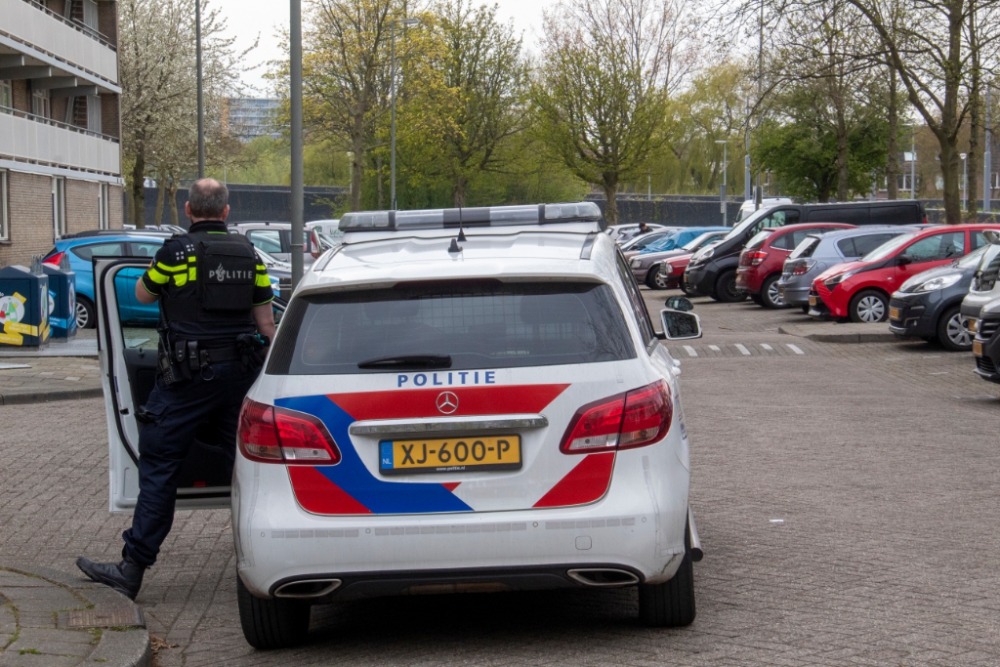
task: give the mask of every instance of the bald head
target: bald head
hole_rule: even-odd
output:
[[[202,220],[225,220],[229,213],[228,198],[229,194],[228,189],[225,185],[213,179],[205,178],[196,181],[190,186],[186,212],[191,220],[195,222]]]

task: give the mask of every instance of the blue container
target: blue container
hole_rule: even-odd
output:
[[[42,265],[43,270],[49,281],[49,292],[48,315],[52,338],[62,338],[69,339],[74,338],[77,330],[76,313],[76,278],[75,273],[68,269],[68,262],[65,269],[46,264]]]
[[[41,347],[47,344],[50,334],[48,315],[49,295],[49,279],[40,268],[36,274],[26,267],[14,265],[0,269],[0,346],[15,347]]]

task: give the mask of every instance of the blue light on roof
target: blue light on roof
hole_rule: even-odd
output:
[[[403,231],[429,229],[494,227],[543,225],[579,222],[595,222],[601,219],[600,208],[593,202],[467,208],[459,209],[432,209],[420,210],[355,212],[347,213],[340,219],[340,229],[345,232],[384,231]]]

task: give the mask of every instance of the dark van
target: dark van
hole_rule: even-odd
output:
[[[736,273],[740,254],[747,242],[761,230],[791,224],[817,222],[846,223],[856,225],[914,225],[926,223],[923,204],[915,200],[892,200],[848,203],[812,204],[782,204],[771,208],[759,210],[737,224],[721,242],[698,251],[692,258],[683,276],[685,292],[692,295],[706,295],[724,303],[746,299],[746,293],[736,289]]]

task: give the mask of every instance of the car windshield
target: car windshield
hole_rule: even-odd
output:
[[[888,257],[901,247],[905,245],[919,234],[919,232],[912,232],[907,234],[903,234],[890,240],[876,248],[866,255],[862,257],[860,261],[868,262],[877,261]]]
[[[810,258],[819,244],[820,238],[816,236],[808,236],[793,250],[788,259]]]
[[[748,229],[764,216],[766,216],[771,209],[763,208],[753,212],[740,222],[726,235],[724,241],[743,236]]]
[[[636,352],[610,285],[567,282],[556,283],[504,282],[488,280],[405,284],[389,289],[364,290],[307,296],[293,301],[285,317],[267,373],[274,375],[334,375],[385,372],[388,367],[377,364],[360,368],[359,364],[370,360],[449,359],[437,372],[463,372],[467,370],[603,362],[635,358]]]
[[[760,247],[764,242],[773,232],[773,230],[765,230],[760,232],[756,235],[747,243],[746,248],[749,249]]]
[[[978,272],[992,272],[997,270],[1000,266],[1000,262],[994,261],[1000,259],[1000,245],[991,244],[984,246],[985,251],[980,260]]]
[[[697,237],[683,246],[682,249],[688,252],[692,252],[698,249],[705,244],[721,235],[719,232],[708,232]]]

